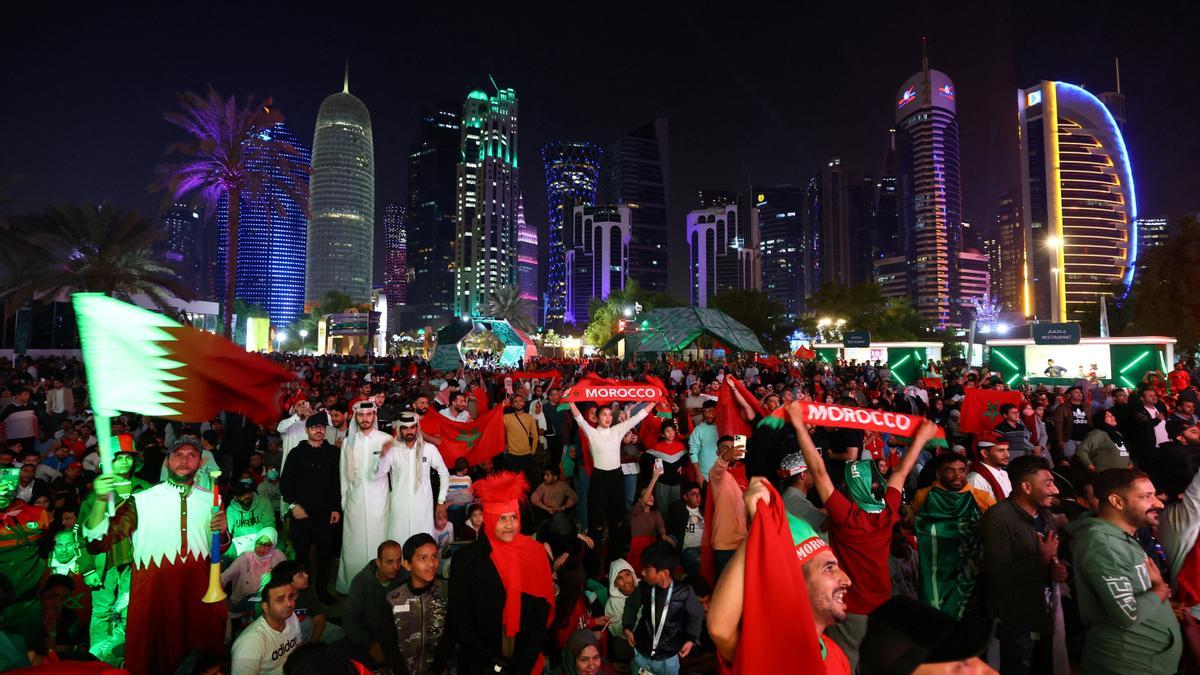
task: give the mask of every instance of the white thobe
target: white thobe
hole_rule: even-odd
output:
[[[446,500],[450,476],[438,449],[433,445],[418,438],[412,448],[398,440],[380,465],[380,474],[390,471],[391,489],[387,521],[388,538],[403,545],[410,536],[422,532],[434,535],[434,505],[430,469],[437,470],[439,477],[439,491],[437,500],[440,504]]]
[[[342,502],[342,547],[335,589],[340,593],[347,594],[352,580],[376,555],[378,545],[386,540],[386,512],[388,504],[388,476],[378,471],[382,447],[393,437],[376,429],[366,433],[355,433],[353,445],[348,440],[342,449],[340,463]]]

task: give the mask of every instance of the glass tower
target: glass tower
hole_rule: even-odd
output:
[[[454,279],[456,220],[456,177],[460,156],[460,117],[463,105],[456,101],[442,101],[436,109],[422,112],[420,139],[410,147],[408,159],[408,243],[411,254],[406,261],[411,282],[408,289],[411,313],[406,313],[400,323],[408,324],[410,315],[417,326],[430,326],[444,324],[454,316]]]
[[[666,292],[668,284],[668,203],[667,187],[669,180],[668,141],[668,121],[664,118],[658,118],[630,132],[605,150],[597,203],[629,206],[631,210],[631,238],[628,277],[636,281],[642,289],[651,292]]]
[[[753,191],[755,207],[757,211],[761,241],[762,290],[772,299],[782,304],[788,317],[795,318],[804,310],[805,278],[803,265],[805,248],[803,215],[805,202],[805,191],[803,187],[794,185],[776,186],[755,186]]]
[[[389,204],[384,207],[383,221],[386,247],[384,274],[384,290],[389,308],[397,308],[406,304],[407,294],[407,236],[408,216],[406,207],[398,204]],[[389,312],[389,316],[397,316],[398,312]]]
[[[1077,85],[1045,80],[1038,85],[1018,92],[1018,110],[1020,127],[1023,216],[1027,269],[1025,277],[1026,313],[1051,321],[1077,320],[1093,312],[1101,295],[1111,297],[1117,289],[1126,290],[1132,279],[1138,249],[1137,206],[1131,163],[1117,119],[1101,99]]]
[[[318,302],[331,290],[346,293],[355,303],[367,303],[371,301],[374,236],[375,177],[372,128],[368,110],[361,100],[349,93],[348,70],[343,90],[327,97],[322,103],[318,113],[312,151],[312,171],[310,195],[311,216],[308,234],[307,282],[304,297],[307,302]]]
[[[523,197],[518,197],[517,231],[517,267],[518,285],[520,297],[529,301],[535,309],[540,307],[539,297],[538,260],[538,234],[536,226],[526,224],[523,202]],[[537,318],[541,316],[540,308],[536,313]]]
[[[921,70],[902,84],[895,100],[897,179],[903,255],[910,261],[909,296],[915,298],[917,311],[937,329],[960,325],[954,302],[957,285],[958,254],[962,251],[962,208],[958,128],[954,85],[948,76],[938,70],[929,70],[927,60]]]
[[[566,288],[570,272],[566,264],[566,248],[564,244],[564,228],[573,216],[575,206],[595,206],[602,152],[598,146],[583,142],[551,142],[542,147],[548,206],[548,243],[546,283],[547,302],[546,317],[548,322],[556,323],[563,321],[567,301]]]
[[[466,317],[478,314],[490,293],[500,287],[517,285],[517,224],[519,199],[517,147],[518,137],[518,101],[513,89],[503,89],[490,96],[480,90],[472,91],[465,101],[461,131],[461,151],[458,173],[456,221],[457,245],[455,259],[455,308],[457,315]]]
[[[249,304],[261,306],[268,312],[272,325],[281,327],[290,324],[303,312],[305,296],[306,247],[308,226],[308,215],[285,191],[273,185],[267,185],[265,197],[258,200],[241,199],[239,215],[237,285],[234,297]],[[293,170],[301,180],[308,181],[308,168],[311,158],[310,150],[281,122],[261,134],[294,147],[297,156]],[[226,269],[227,252],[228,198],[222,198],[217,215],[217,270]],[[213,279],[217,297],[224,298],[226,275],[218,274]],[[280,169],[268,165],[264,167],[247,166],[248,170],[274,172]]]

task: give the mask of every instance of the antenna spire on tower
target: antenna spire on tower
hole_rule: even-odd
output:
[[[349,60],[346,58],[345,65],[344,78],[343,93],[349,93]]]
[[[1120,70],[1119,63],[1119,57],[1114,57],[1116,76],[1116,93],[1121,94]]]
[[[922,70],[926,72],[929,70],[927,54],[927,40],[924,35],[922,38]]]

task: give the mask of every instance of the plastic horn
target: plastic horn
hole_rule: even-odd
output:
[[[220,540],[221,534],[218,530],[212,533],[210,555],[210,575],[208,588],[201,601],[210,604],[220,602],[227,597],[222,587],[220,579]],[[212,479],[213,499],[212,514],[216,515],[220,510],[219,486],[216,479],[222,474],[219,470],[213,470],[208,472]]]

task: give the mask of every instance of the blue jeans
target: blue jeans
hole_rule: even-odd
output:
[[[624,476],[625,500],[627,508],[632,507],[637,497],[637,492],[638,474],[629,474]]]
[[[699,575],[700,564],[701,548],[697,547],[693,548],[681,548],[681,564],[689,576],[694,575]]]
[[[641,669],[645,669],[655,675],[678,675],[680,666],[678,654],[667,659],[659,660],[652,660],[648,657],[643,655],[640,651],[635,651],[631,664],[631,671],[635,674]]]

